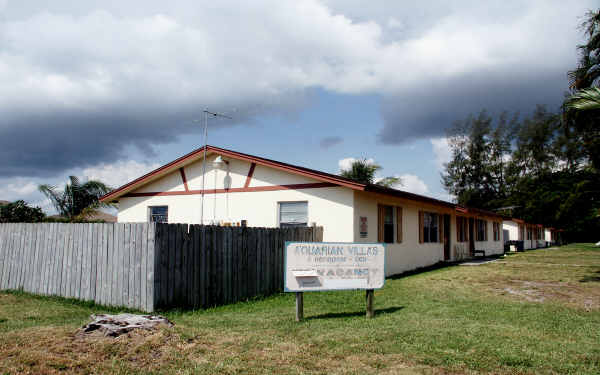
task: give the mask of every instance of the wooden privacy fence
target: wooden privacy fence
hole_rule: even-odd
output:
[[[322,241],[323,229],[319,227],[303,228],[258,228],[224,227],[176,224],[132,223],[104,224],[93,223],[85,224],[45,223],[41,224],[12,223],[0,225],[0,289],[15,289],[43,295],[54,295],[92,301],[103,305],[124,306],[151,312],[158,307],[205,307],[235,302],[255,296],[275,293],[283,289],[283,254],[285,241]]]
[[[160,307],[182,306],[193,307],[205,307],[230,303],[261,295],[268,295],[283,290],[284,250],[286,241],[322,241],[323,231],[322,227],[305,228],[251,228],[190,225],[180,224],[156,225],[155,304]]]
[[[53,295],[91,301],[104,305],[123,306],[149,311],[154,310],[154,258],[155,224],[110,224],[90,223],[82,224],[48,223],[35,224],[21,223],[0,224],[0,289],[16,289],[43,295]]]

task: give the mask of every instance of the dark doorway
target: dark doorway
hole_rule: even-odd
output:
[[[451,216],[445,213],[444,218],[444,226],[443,230],[444,236],[443,241],[444,239],[444,261],[449,261],[450,259],[450,242],[451,228],[450,230],[451,224]]]
[[[469,218],[469,248],[470,256],[474,256],[475,247],[474,228],[474,220],[473,218]]]

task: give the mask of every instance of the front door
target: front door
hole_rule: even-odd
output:
[[[450,238],[451,230],[450,228],[451,216],[445,213],[444,218],[444,226],[443,230],[444,236],[444,261],[449,261],[450,259]]]
[[[470,256],[474,256],[475,247],[474,228],[474,220],[473,218],[469,218],[469,248]]]

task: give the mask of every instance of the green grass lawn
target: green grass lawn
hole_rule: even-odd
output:
[[[0,293],[0,373],[199,373],[250,374],[269,373],[287,374],[308,373],[549,373],[600,374],[600,250],[587,243],[550,250],[537,250],[508,256],[496,262],[478,266],[452,266],[387,280],[384,288],[375,292],[376,318],[369,320],[364,317],[364,291],[305,293],[305,322],[294,322],[294,295],[288,294],[206,310],[161,312],[176,324],[174,328],[148,332],[138,332],[115,339],[95,336],[83,337],[76,333],[92,313],[113,312],[117,310],[63,299],[38,297],[17,293]]]

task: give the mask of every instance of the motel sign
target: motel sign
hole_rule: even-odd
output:
[[[285,292],[292,292],[358,289],[370,290],[382,288],[385,281],[385,248],[383,244],[348,243],[321,243],[287,242],[285,257]]]

